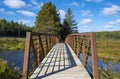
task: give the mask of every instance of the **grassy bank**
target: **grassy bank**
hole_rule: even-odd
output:
[[[0,50],[20,50],[24,49],[25,43],[25,38],[0,38]]]

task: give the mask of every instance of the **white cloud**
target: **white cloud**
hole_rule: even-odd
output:
[[[83,3],[82,2],[81,7],[85,7],[85,4]]]
[[[88,2],[94,2],[98,3],[104,1],[102,0],[85,0]]]
[[[35,0],[31,0],[31,3],[35,5],[35,7],[33,8],[39,9],[45,4],[43,2],[40,2],[40,3]]]
[[[81,10],[80,12],[82,16],[88,16],[88,17],[92,16],[92,14],[90,10]]]
[[[20,8],[26,5],[24,1],[22,0],[4,0],[3,3],[9,7],[12,8]]]
[[[120,19],[118,19],[114,22],[117,24],[120,24]]]
[[[102,11],[100,11],[100,15],[101,14],[105,16],[108,16],[118,14],[120,10],[120,6],[114,5],[110,6],[112,7],[107,7],[102,9]]]
[[[3,8],[0,8],[0,12],[4,14],[16,15],[15,14],[15,13],[11,11],[7,11]]]
[[[6,10],[4,8],[0,8],[0,12],[4,12]]]
[[[72,1],[72,5],[79,7],[79,4],[78,3],[74,1],[73,3]]]
[[[105,28],[110,29],[120,24],[120,19],[117,19],[117,20],[109,22],[105,25]]]
[[[63,10],[59,10],[60,14],[60,17],[63,19],[65,17],[65,13],[67,13]]]
[[[93,20],[88,18],[86,19],[84,19],[80,21],[80,24],[85,25],[87,25],[93,23]]]
[[[31,22],[30,20],[20,19],[18,21],[20,24],[22,21],[23,24],[27,24]]]
[[[32,4],[37,5],[39,4],[35,1],[37,0],[31,0]]]
[[[114,27],[114,22],[110,22],[106,24],[105,27],[106,28],[110,29]]]
[[[37,15],[35,13],[28,11],[22,10],[18,10],[17,12],[29,17],[35,17]]]
[[[6,14],[15,15],[15,13],[10,11],[7,11],[5,12]]]

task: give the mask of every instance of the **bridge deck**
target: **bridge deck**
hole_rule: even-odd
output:
[[[72,49],[69,47],[70,46],[64,43],[57,43],[50,51],[44,59],[39,66],[34,72],[30,78],[31,79],[91,79],[91,78],[85,68],[84,68],[82,64],[78,58],[74,53]]]

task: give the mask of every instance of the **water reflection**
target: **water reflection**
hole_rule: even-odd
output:
[[[24,55],[23,50],[17,50],[13,51],[0,51],[0,58],[1,58],[7,61],[7,62],[10,68],[12,65],[13,63],[16,69],[18,66],[20,69],[21,70],[23,66],[23,59]]]
[[[109,63],[103,62],[105,61],[98,60],[98,64],[101,69],[108,69],[112,71],[113,72],[120,72],[120,63],[114,63],[116,64]],[[92,59],[90,55],[88,58],[88,61],[86,62],[88,62],[86,67],[89,73],[92,74],[92,70],[91,66],[92,68],[92,63],[91,59]],[[80,60],[81,62],[82,60],[82,53],[79,58]]]
[[[11,67],[11,66],[13,62],[15,67],[16,66],[20,68],[20,71],[22,69],[23,65],[23,61],[24,53],[23,52],[25,51],[21,50],[16,50],[14,51],[0,51],[0,57],[7,61],[9,66]],[[104,62],[100,60],[98,60],[98,64],[100,68],[105,69],[107,68],[108,69],[114,72],[120,72],[120,63],[113,64]],[[91,57],[92,56],[89,56],[87,66],[86,66],[88,71],[91,73],[92,73],[92,68],[89,66],[92,66]],[[79,58],[82,62],[82,53]]]

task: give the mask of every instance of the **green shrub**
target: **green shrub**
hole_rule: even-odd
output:
[[[13,69],[15,68],[14,65],[10,68],[8,67],[7,62],[0,58],[0,79],[20,79],[21,73],[20,71]]]

